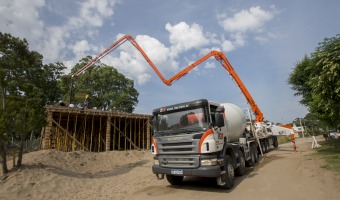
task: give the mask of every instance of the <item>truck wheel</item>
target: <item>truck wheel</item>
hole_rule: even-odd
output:
[[[277,148],[278,146],[278,141],[276,139],[273,143],[274,148]]]
[[[269,150],[268,144],[268,140],[266,140],[268,139],[264,140],[264,151],[266,154]]]
[[[255,150],[252,144],[250,147],[250,159],[246,162],[246,166],[251,167],[255,165],[255,154],[258,152],[254,152],[257,150],[256,149]]]
[[[221,187],[228,189],[232,188],[234,185],[234,170],[231,158],[229,155],[226,155],[225,158],[225,164],[223,168],[223,171],[227,171],[225,173],[221,175],[222,181],[226,183]]]
[[[168,181],[171,185],[180,185],[182,182],[184,178],[183,176],[176,176],[170,175],[166,175],[166,177]]]
[[[255,163],[258,163],[259,157],[258,150],[257,152],[257,148],[254,144],[253,146],[253,150],[255,157]]]
[[[238,152],[239,156],[238,160],[239,160],[240,165],[239,167],[235,169],[235,174],[238,176],[243,176],[246,172],[245,163],[245,159],[244,155],[240,149]]]
[[[261,146],[263,154],[265,153],[265,141],[263,139],[261,142]]]

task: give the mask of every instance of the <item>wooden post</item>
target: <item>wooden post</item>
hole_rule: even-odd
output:
[[[120,130],[111,123],[111,124],[113,127],[114,128],[118,130],[120,136],[126,137],[125,138],[125,140],[127,140],[136,148],[134,149],[138,149],[139,150],[138,146],[135,145],[132,140],[131,140],[126,136],[126,132],[124,132]],[[126,131],[127,126],[126,124],[125,129]]]
[[[129,127],[130,131],[129,137],[132,142],[132,121],[131,123],[132,119],[130,119],[130,129]],[[132,148],[132,144],[130,141],[129,150],[133,149]]]
[[[118,150],[119,152],[121,143],[120,140],[121,142],[120,138],[121,138],[119,134],[118,137]],[[120,131],[121,117],[119,117],[118,131],[119,130]]]
[[[100,116],[100,125],[99,130],[98,143],[98,152],[100,151],[100,147],[101,141],[100,143],[101,137],[101,133],[102,129],[101,131],[102,121],[102,116]]]
[[[82,146],[82,144],[78,141],[77,140],[77,139],[73,137],[70,133],[69,134],[67,130],[66,130],[59,124],[54,120],[52,118],[52,122],[61,130],[71,138],[74,142],[75,143],[81,147],[83,147],[84,150],[88,151],[88,149],[86,147]]]
[[[62,139],[63,139],[61,134],[59,130],[60,129],[56,129],[56,149],[60,151],[61,149],[62,151]],[[58,122],[60,125],[61,121],[62,116],[60,111],[59,113],[59,118]]]
[[[116,140],[116,129],[113,129],[113,150],[115,150]],[[114,121],[113,125],[116,126],[116,117],[114,117]]]
[[[136,123],[137,125],[136,121],[137,123],[137,118],[135,118],[134,121],[135,121],[134,126],[134,144],[136,144],[136,132],[137,130]]]
[[[111,134],[111,118],[112,117],[108,116],[106,126],[106,151],[110,151],[110,146],[111,136],[110,138]]]
[[[145,130],[147,127],[146,121],[144,120],[143,119],[144,124],[143,125],[143,129],[142,127],[143,130],[143,134],[142,132],[143,136],[143,141],[142,139],[143,143],[142,141],[143,149],[144,151],[145,149]]]
[[[82,142],[83,146],[85,146],[86,135],[87,123],[87,114],[85,115],[84,126],[84,132]]]
[[[150,142],[151,140],[150,135],[151,137],[151,131],[150,133],[151,128],[150,119],[147,119],[147,145],[146,149],[149,150],[151,148],[149,144],[152,142]]]
[[[65,146],[64,147],[66,152],[70,151],[69,150],[68,145],[68,138],[69,137],[65,136]],[[69,130],[69,119],[70,115],[69,117],[70,113],[68,113],[67,121],[66,130]]]
[[[125,122],[124,135],[126,136],[127,120],[127,118],[125,118]],[[125,138],[124,142],[125,140],[124,145],[124,151],[126,151],[127,139],[126,138],[128,137],[125,137]]]
[[[44,136],[43,146],[43,150],[49,149],[50,147],[50,140],[52,128],[52,113],[50,110],[47,114],[47,125],[45,129]]]
[[[93,130],[94,126],[93,128],[94,123],[94,119],[95,117],[93,114],[92,123],[91,131],[90,142],[90,147],[89,148],[91,152],[92,150],[92,146],[93,134]]]
[[[141,134],[140,136],[141,130],[141,123],[140,125],[141,120],[139,117],[138,124],[139,124],[138,127],[138,145],[140,149],[141,147],[141,142],[140,144],[141,140],[141,136],[140,138]]]
[[[78,116],[76,113],[76,118],[74,124],[73,138],[76,138],[77,124],[77,120]],[[72,151],[75,151],[76,147],[75,140],[73,140],[72,143]]]

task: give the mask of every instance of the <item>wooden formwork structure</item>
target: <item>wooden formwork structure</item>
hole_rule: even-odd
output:
[[[47,126],[43,129],[40,149],[55,149],[67,152],[81,150],[95,152],[122,150],[146,150],[150,149],[151,143],[151,116],[149,115],[127,113],[87,109],[83,110],[75,108],[71,108],[59,106],[45,106],[47,117]]]

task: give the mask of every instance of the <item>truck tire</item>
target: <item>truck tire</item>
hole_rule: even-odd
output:
[[[264,151],[266,154],[269,150],[269,143],[267,139],[265,139],[264,142]]]
[[[256,146],[254,145],[253,144],[253,149],[255,157],[255,163],[258,163],[259,159],[259,154]]]
[[[277,148],[278,146],[278,141],[276,140],[274,140],[273,145],[274,148]]]
[[[246,172],[246,166],[245,159],[244,155],[241,150],[238,150],[239,157],[238,160],[240,164],[239,167],[238,166],[235,170],[235,174],[238,176],[243,176]]]
[[[265,140],[261,140],[261,143],[260,141],[261,145],[262,152],[264,155],[265,151]]]
[[[255,159],[255,154],[257,154],[257,152],[253,145],[251,145],[250,148],[250,159],[246,162],[246,166],[249,167],[250,167],[254,166],[256,162]]]
[[[226,155],[225,158],[225,164],[223,168],[226,172],[227,173],[222,174],[222,181],[226,183],[221,187],[228,189],[232,188],[234,185],[234,170],[232,160],[230,156],[228,155]]]
[[[167,181],[172,185],[181,185],[182,182],[184,178],[183,176],[182,176],[166,175]]]

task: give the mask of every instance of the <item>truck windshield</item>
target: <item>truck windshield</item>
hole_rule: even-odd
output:
[[[154,130],[156,135],[171,135],[183,133],[187,133],[205,130],[208,128],[207,116],[206,118],[204,110],[203,108],[196,108],[194,109],[184,110],[175,112],[167,113],[158,113],[155,117],[154,126]]]

